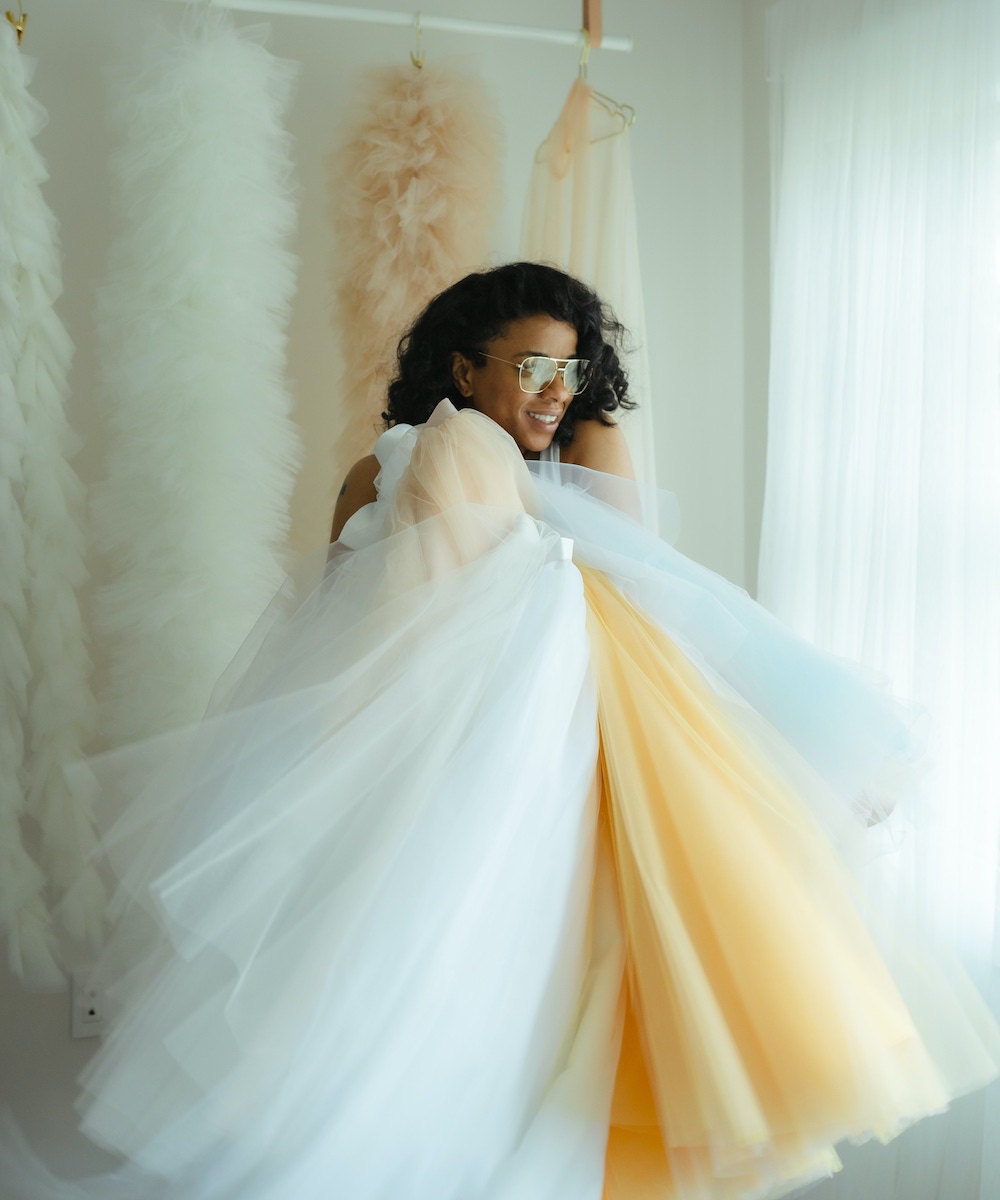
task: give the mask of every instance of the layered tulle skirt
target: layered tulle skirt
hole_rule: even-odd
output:
[[[736,589],[690,563],[643,526],[644,497],[624,483],[566,468],[560,480],[530,477],[512,441],[487,419],[469,411],[416,430],[397,429],[383,445],[380,503],[363,516],[364,534],[290,580],[221,684],[206,721],[91,764],[102,793],[121,808],[104,844],[119,883],[114,932],[99,971],[115,1012],[109,1036],[82,1080],[82,1128],[128,1161],[117,1174],[89,1183],[32,1182],[27,1152],[9,1168],[26,1195],[262,1200],[323,1198],[685,1200],[778,1195],[837,1169],[836,1141],[889,1136],[996,1074],[1000,1042],[993,1020],[957,971],[942,968],[871,908],[852,868],[866,857],[869,822],[884,829],[910,738],[896,706],[790,636]]]

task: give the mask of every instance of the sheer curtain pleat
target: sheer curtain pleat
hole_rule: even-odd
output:
[[[767,482],[760,569],[761,600],[782,618],[829,650],[865,664],[928,713],[929,742],[925,794],[900,869],[917,873],[928,910],[986,993],[995,1000],[1000,822],[1000,267],[1000,6],[993,0],[781,0],[768,13],[773,133],[772,341]],[[995,1089],[901,1140],[897,1149],[861,1152],[868,1182],[847,1170],[828,1195],[904,1200],[985,1200],[1000,1195],[1000,1166],[986,1131],[997,1128],[998,1098]]]

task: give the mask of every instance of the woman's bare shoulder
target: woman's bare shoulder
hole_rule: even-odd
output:
[[[633,465],[623,433],[617,424],[606,425],[595,418],[577,421],[572,442],[567,446],[562,448],[560,458],[565,463],[581,466],[630,479],[635,478]]]
[[[375,454],[371,454],[357,461],[348,472],[338,496],[334,512],[331,534],[331,541],[336,541],[348,519],[363,506],[378,499],[374,481],[381,467]]]

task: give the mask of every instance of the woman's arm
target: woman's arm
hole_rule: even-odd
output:
[[[375,455],[369,455],[355,463],[347,475],[336,502],[331,533],[331,541],[336,541],[349,518],[363,506],[376,500],[375,479],[380,469],[380,465]]]
[[[635,479],[634,469],[624,436],[618,424],[605,425],[596,419],[579,420],[575,428],[572,442],[561,450],[561,461],[629,479]]]

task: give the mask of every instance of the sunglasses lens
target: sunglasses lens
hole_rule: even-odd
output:
[[[575,395],[580,393],[586,387],[590,365],[588,360],[573,359],[568,362],[564,371],[564,381],[567,389]]]
[[[530,356],[520,363],[519,379],[521,390],[532,394],[541,392],[552,382],[558,371],[562,370],[565,387],[574,395],[582,392],[588,383],[590,362],[586,360],[573,359],[568,361],[564,368],[559,367],[557,360],[546,356]]]
[[[520,365],[520,382],[522,390],[531,393],[541,392],[552,380],[556,374],[557,366],[556,362],[551,358],[543,356],[534,356],[524,359]]]

